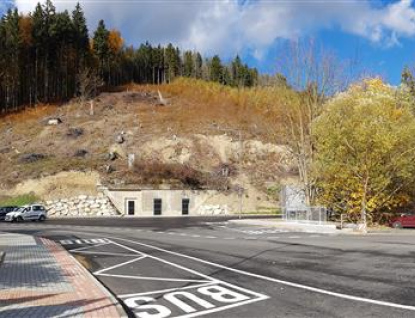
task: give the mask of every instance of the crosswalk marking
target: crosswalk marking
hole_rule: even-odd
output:
[[[62,245],[75,245],[96,244],[105,243],[109,243],[109,240],[105,239],[76,239],[70,240],[66,239],[68,240],[61,240],[58,242]]]

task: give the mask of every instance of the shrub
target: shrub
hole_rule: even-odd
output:
[[[34,194],[32,193],[28,193],[30,194],[25,194],[14,197],[4,199],[0,201],[0,206],[21,206],[34,203],[40,201],[40,198]]]

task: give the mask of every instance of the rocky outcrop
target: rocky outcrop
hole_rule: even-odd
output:
[[[62,199],[50,201],[45,201],[45,206],[48,212],[48,216],[52,218],[55,217],[71,217],[104,216],[113,216],[119,214],[110,201],[106,196],[101,194],[98,196],[93,196],[81,195],[74,197],[66,199]]]

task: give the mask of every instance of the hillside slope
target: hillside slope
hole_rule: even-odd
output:
[[[253,90],[242,91],[222,87],[216,84],[179,81],[168,86],[130,86],[119,92],[103,93],[94,100],[94,114],[90,115],[90,105],[79,105],[76,100],[60,106],[41,106],[25,112],[8,116],[0,120],[0,167],[1,171],[0,192],[4,196],[33,191],[43,197],[58,197],[65,194],[64,188],[73,194],[93,191],[91,185],[97,182],[106,184],[141,183],[150,181],[154,186],[169,183],[179,187],[191,187],[195,184],[183,184],[184,179],[176,175],[191,172],[193,177],[209,181],[198,182],[197,186],[204,188],[214,188],[229,193],[242,187],[255,191],[255,196],[270,199],[266,188],[278,186],[282,179],[295,175],[288,149],[284,146],[273,143],[268,132],[270,123],[268,118],[252,103],[262,96]],[[168,106],[158,106],[157,89],[168,99]],[[128,169],[128,154],[135,154],[136,168]],[[64,171],[74,171],[74,175],[58,178],[50,177]],[[75,185],[80,172],[84,172],[81,184],[88,183],[88,187]],[[62,124],[48,125],[49,118],[61,118]],[[38,182],[27,182],[43,178],[43,192],[39,190]],[[143,173],[151,174],[152,178],[144,178]],[[164,168],[168,173],[160,173]]]

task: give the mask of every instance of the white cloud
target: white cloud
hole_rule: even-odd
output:
[[[318,30],[338,28],[345,32],[357,35],[379,44],[389,46],[399,44],[399,38],[415,36],[415,10],[412,5],[414,0],[397,0],[381,7],[370,0],[350,0],[346,1],[312,0],[291,1],[287,0],[247,0],[242,2],[237,0],[211,0],[207,1],[169,0],[55,0],[54,2],[58,9],[72,9],[79,1],[85,10],[91,31],[95,28],[99,19],[104,19],[108,27],[120,29],[128,43],[136,45],[147,40],[155,44],[172,42],[186,49],[196,49],[206,53],[219,53],[227,57],[246,49],[259,59],[274,42],[280,39],[292,39],[312,34]],[[33,10],[38,0],[14,0],[20,11]]]

